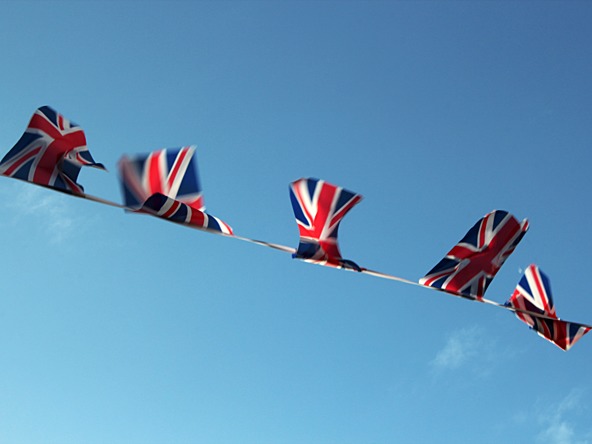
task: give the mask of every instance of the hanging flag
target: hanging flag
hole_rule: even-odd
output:
[[[528,229],[528,220],[519,222],[507,211],[496,210],[487,214],[474,225],[460,242],[450,250],[448,254],[418,282],[423,285],[437,288],[450,293],[472,299],[483,297],[488,286],[505,261],[514,250]]]
[[[36,110],[25,132],[16,144],[4,157],[0,162],[0,174],[19,179],[64,192],[84,196],[83,187],[76,182],[81,166],[89,166],[105,170],[103,165],[95,162],[87,148],[84,131],[78,126],[64,117],[48,106],[44,106]]]
[[[232,234],[232,229],[220,219],[206,213],[194,156],[195,146],[186,146],[179,148],[157,150],[151,153],[130,158],[125,156],[119,161],[119,167],[122,190],[125,206],[133,211],[144,212],[175,222],[188,225],[197,228],[227,234]]]
[[[526,324],[540,336],[566,351],[570,349],[575,343],[589,331],[590,327],[580,324],[561,320],[557,317],[552,296],[549,278],[535,265],[530,265],[527,269],[509,300],[506,302],[506,306],[515,309],[516,317]]]
[[[352,261],[343,259],[339,250],[337,237],[339,224],[348,211],[361,201],[362,196],[321,180],[310,178],[302,178],[290,184],[290,197],[300,235],[300,241],[296,253],[292,256],[309,262],[361,271],[360,267]]]

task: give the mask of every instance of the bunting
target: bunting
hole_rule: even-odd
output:
[[[125,209],[129,212],[142,213],[201,230],[234,238],[289,253],[296,259],[320,265],[343,269],[435,290],[508,310],[542,337],[564,350],[568,350],[590,330],[592,326],[563,320],[557,317],[548,277],[535,265],[529,266],[509,300],[502,304],[484,298],[485,291],[528,230],[529,225],[526,219],[520,222],[507,211],[495,210],[483,216],[451,250],[418,282],[359,266],[356,262],[342,257],[338,241],[339,225],[348,212],[362,200],[361,195],[320,179],[302,178],[290,184],[289,195],[299,232],[299,242],[296,248],[237,235],[227,223],[206,212],[195,156],[196,147],[192,145],[158,150],[146,154],[122,157],[118,164],[123,200],[121,204],[87,194],[77,180],[82,166],[105,169],[103,165],[94,161],[87,147],[85,134],[81,128],[48,106],[44,106],[36,110],[23,135],[0,162],[0,174],[101,203]]]

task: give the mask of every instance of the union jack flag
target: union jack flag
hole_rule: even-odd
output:
[[[512,215],[505,211],[497,210],[487,214],[474,225],[460,242],[450,250],[448,254],[418,282],[423,285],[437,288],[450,293],[472,299],[477,298],[482,298],[488,286],[505,261],[514,250],[528,229],[528,222],[525,218],[520,224]]]
[[[135,211],[146,212],[165,219],[203,229],[211,230],[227,234],[232,234],[232,230],[226,223],[215,217],[205,213],[205,206],[197,172],[196,162],[194,156],[195,146],[187,146],[179,148],[158,150],[151,153],[130,158],[125,156],[118,162],[125,205]]]
[[[297,251],[293,257],[316,263],[361,271],[360,267],[353,262],[342,258],[339,249],[337,240],[339,224],[348,211],[361,201],[362,196],[321,180],[310,178],[302,178],[290,184],[290,197],[300,235],[300,241]]]
[[[0,162],[0,174],[16,178],[61,191],[78,195],[84,195],[83,187],[76,182],[81,166],[90,166],[105,170],[103,165],[95,162],[87,148],[85,134],[81,128],[48,106],[43,106],[34,113],[25,132],[16,144],[4,157]]]
[[[570,349],[575,343],[589,331],[589,327],[579,324],[560,320],[557,316],[553,302],[549,278],[535,265],[530,265],[527,269],[506,305],[513,308],[530,312],[535,314],[526,313],[519,311],[515,312],[517,318],[524,322],[540,336],[566,351]]]

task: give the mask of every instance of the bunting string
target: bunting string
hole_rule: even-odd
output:
[[[36,110],[21,138],[0,162],[0,174],[130,212],[143,213],[189,227],[255,244],[290,254],[293,258],[318,265],[342,269],[437,291],[511,311],[540,336],[566,351],[592,329],[591,325],[561,320],[556,313],[548,277],[534,264],[528,267],[508,301],[503,304],[483,298],[492,280],[528,230],[528,220],[519,221],[507,211],[495,210],[483,216],[451,250],[418,282],[362,267],[353,261],[342,257],[338,243],[338,230],[340,222],[350,210],[362,200],[361,195],[316,178],[302,178],[290,183],[289,194],[300,237],[297,248],[237,235],[227,223],[206,211],[195,158],[195,146],[165,149],[131,157],[123,156],[118,165],[124,204],[85,193],[83,187],[77,182],[80,169],[84,166],[105,170],[103,165],[94,161],[87,147],[85,134],[81,128],[48,106]]]

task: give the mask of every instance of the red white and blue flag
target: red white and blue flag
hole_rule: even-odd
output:
[[[360,267],[351,261],[343,259],[339,250],[337,237],[339,225],[344,216],[362,199],[360,195],[318,179],[304,178],[293,182],[290,186],[290,197],[300,235],[300,241],[297,251],[293,257],[316,263],[361,271]]]
[[[527,269],[509,300],[506,302],[506,306],[516,309],[515,313],[518,319],[525,323],[539,335],[565,351],[569,350],[574,344],[591,329],[587,326],[561,320],[557,317],[552,296],[549,278],[535,265],[530,265]]]
[[[210,230],[226,234],[232,234],[232,229],[225,223],[219,219],[205,212],[205,206],[197,172],[196,162],[194,156],[195,146],[186,146],[180,148],[164,149],[131,158],[124,156],[119,163],[119,169],[125,206],[136,211],[146,212],[159,217],[198,228]]]
[[[81,128],[48,106],[44,106],[36,110],[25,132],[16,144],[4,157],[0,162],[0,174],[30,182],[57,190],[82,196],[84,192],[83,187],[76,182],[81,166],[89,166],[105,170],[103,165],[95,162],[87,148],[85,134]]]
[[[488,286],[505,261],[514,250],[528,229],[528,220],[519,222],[507,211],[496,210],[487,214],[474,225],[460,242],[450,250],[448,254],[418,282],[423,285],[437,288],[450,293],[472,299],[483,297]]]

